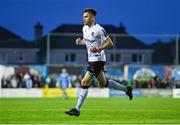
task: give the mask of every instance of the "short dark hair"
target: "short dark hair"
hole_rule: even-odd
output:
[[[84,13],[87,12],[95,16],[97,15],[97,13],[95,9],[91,8],[86,8],[84,11]]]

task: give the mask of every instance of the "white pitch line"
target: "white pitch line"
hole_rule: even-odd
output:
[[[0,109],[0,111],[3,111],[5,112],[8,111],[6,112],[23,111],[27,112],[30,111],[28,112],[33,111],[33,112],[40,111],[60,111],[69,110],[64,108],[65,109],[56,108],[58,109]],[[121,111],[145,111],[145,110],[137,109],[88,109],[86,108],[81,110],[88,111],[114,111],[112,110]],[[159,109],[151,110],[153,109],[150,110],[146,110],[147,113],[147,111],[149,112],[153,112],[155,111],[158,112],[156,111],[168,112],[169,111],[170,112],[175,110],[168,109],[158,110]]]
[[[86,124],[81,123],[83,124],[78,124],[64,123],[66,124],[62,123],[63,124],[59,123],[61,124],[56,123],[58,124],[22,124],[24,123],[16,124],[12,124],[6,123],[8,124],[0,124],[1,125],[180,125],[180,124],[150,124],[146,123],[148,124],[144,124],[138,123],[140,124],[132,124],[134,123],[130,124],[107,124],[109,123],[101,124],[88,124],[90,123]]]

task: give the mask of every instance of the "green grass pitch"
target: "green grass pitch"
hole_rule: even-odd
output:
[[[135,98],[131,101],[128,100],[128,98],[87,98],[82,108],[80,117],[70,116],[66,115],[64,112],[69,109],[74,107],[76,103],[76,98],[69,98],[68,100],[64,99],[56,98],[0,98],[0,124],[180,124],[180,99],[166,98],[155,97],[149,98],[142,97],[140,98]]]

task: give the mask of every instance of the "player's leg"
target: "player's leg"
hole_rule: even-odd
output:
[[[79,116],[80,114],[80,109],[83,103],[87,96],[88,92],[88,88],[90,85],[90,83],[93,78],[93,76],[88,72],[90,71],[87,71],[82,81],[81,82],[81,86],[80,95],[79,95],[77,103],[76,108],[71,109],[71,110],[65,112],[66,114],[71,115]]]
[[[84,77],[81,82],[81,89],[79,97],[77,103],[76,108],[79,112],[80,110],[80,109],[84,101],[87,96],[88,92],[88,89],[90,85],[90,83],[93,78],[93,76],[88,72],[90,71],[87,71]]]
[[[101,71],[97,77],[97,79],[99,83],[100,87],[108,87],[108,82],[107,84],[108,80],[107,82],[106,78],[104,74],[104,71]]]
[[[107,80],[103,71],[101,71],[98,76],[97,79],[99,82],[100,86],[104,87],[107,86],[107,87],[116,89],[121,90],[125,92],[127,91],[127,87],[115,81],[111,80]]]
[[[62,88],[62,93],[63,91],[62,96],[64,98],[68,98],[67,91],[66,93],[66,88]]]
[[[124,91],[129,97],[129,98],[131,101],[133,97],[132,92],[132,87],[128,87],[121,84],[113,80],[107,80],[103,71],[101,71],[98,76],[97,79],[98,80],[101,87],[107,87],[115,89]]]

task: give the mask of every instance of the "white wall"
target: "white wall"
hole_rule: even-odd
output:
[[[180,89],[173,89],[173,98],[180,98]]]
[[[10,88],[12,89],[3,89],[2,88],[0,97],[5,98],[14,98],[18,97],[22,98],[23,97],[58,97],[60,96],[60,92],[62,94],[59,89],[55,88],[54,90],[53,88],[49,89],[49,92],[54,95],[52,96],[45,96],[45,90],[47,93],[48,89],[32,88],[34,89],[23,89],[17,88],[19,89],[14,89]],[[137,89],[139,90],[135,89],[134,88],[133,93],[135,98],[138,97],[144,96],[147,97],[151,97],[155,96],[155,97],[159,96],[160,97],[167,97],[180,98],[180,89]],[[126,97],[126,94],[122,91],[116,93],[115,92],[113,96],[112,93],[115,90],[111,90],[108,88],[90,88],[89,90],[88,97],[98,97],[107,98],[112,96],[113,97]],[[71,91],[68,91],[69,95],[71,95],[71,97],[78,97],[79,93],[80,93],[80,89],[78,88],[73,88],[75,89],[71,89]],[[57,91],[58,89],[58,93]]]
[[[19,89],[14,89],[10,88],[12,89],[2,89],[1,92],[1,97],[5,98],[9,97],[13,98],[14,97],[42,97],[42,89],[25,89],[17,88]]]

